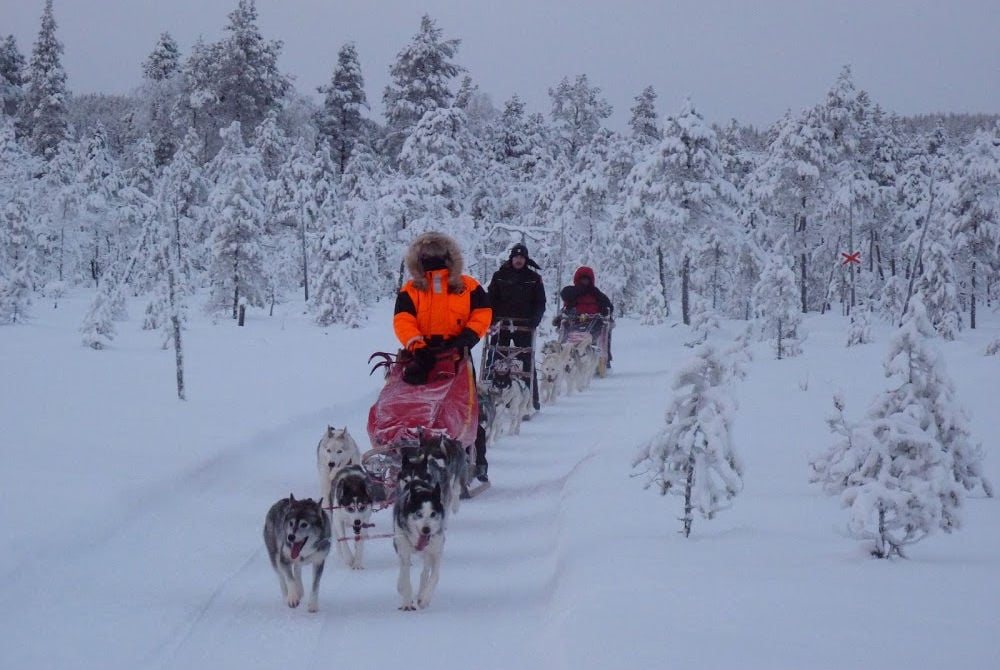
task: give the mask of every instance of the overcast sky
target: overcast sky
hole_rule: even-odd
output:
[[[765,127],[789,109],[798,110],[821,100],[843,64],[852,64],[856,84],[886,108],[904,114],[940,111],[1000,113],[1000,0],[605,0],[586,2],[551,0],[257,0],[261,28],[266,38],[283,40],[280,66],[295,77],[298,90],[310,94],[329,80],[340,46],[347,40],[357,44],[373,114],[381,116],[381,96],[392,60],[418,29],[421,14],[428,12],[448,36],[463,40],[457,59],[498,106],[516,91],[533,111],[549,112],[548,88],[565,76],[585,73],[615,108],[611,126],[623,129],[635,96],[648,84],[656,87],[660,115],[677,112],[685,95],[691,95],[697,108],[711,121],[725,122],[731,117]],[[64,63],[72,92],[126,92],[140,83],[141,65],[162,31],[170,31],[186,54],[195,38],[218,39],[236,0],[54,0],[59,37],[65,47]],[[13,33],[27,58],[39,29],[43,0],[0,0],[0,35]]]

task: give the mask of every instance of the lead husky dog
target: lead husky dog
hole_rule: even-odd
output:
[[[363,569],[363,545],[369,536],[368,530],[372,525],[370,521],[376,496],[375,487],[368,473],[359,465],[350,465],[337,472],[332,481],[332,518],[339,552],[346,565],[353,569]],[[353,539],[353,552],[349,545]]]
[[[289,607],[296,608],[304,594],[301,571],[304,563],[313,564],[313,580],[308,606],[310,612],[318,611],[318,589],[331,543],[331,531],[329,519],[322,506],[322,500],[316,502],[311,499],[297,500],[291,494],[288,498],[277,501],[268,511],[263,530],[263,536],[272,566],[278,575],[281,591]]]
[[[357,444],[346,428],[340,429],[328,426],[317,446],[316,452],[317,458],[317,466],[320,482],[322,499],[328,502],[332,500],[331,489],[332,481],[339,470],[349,465],[361,465],[361,453]]]
[[[445,537],[446,519],[440,484],[432,484],[429,478],[413,475],[400,479],[393,511],[394,535],[393,544],[399,560],[400,568],[396,589],[401,597],[400,610],[408,611],[425,608],[429,605],[438,581]],[[417,596],[415,603],[410,574],[414,554],[422,554],[423,564]]]

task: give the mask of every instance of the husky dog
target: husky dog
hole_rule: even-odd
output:
[[[479,411],[478,424],[484,431],[487,437],[487,445],[491,445],[491,437],[493,433],[493,427],[496,421],[497,409],[494,403],[494,399],[490,392],[491,383],[487,380],[482,380],[477,383],[477,391]]]
[[[340,429],[328,426],[317,446],[316,452],[317,458],[317,466],[320,482],[322,499],[328,501],[332,500],[331,491],[332,480],[339,470],[349,465],[361,465],[361,453],[357,444],[346,428]]]
[[[363,552],[364,544],[369,535],[367,529],[373,526],[370,522],[374,505],[378,496],[370,476],[361,465],[350,465],[339,470],[332,480],[332,517],[339,553],[347,566],[355,570],[363,568]],[[353,552],[349,545],[353,540]]]
[[[399,476],[401,482],[405,483],[416,479],[425,480],[440,487],[443,504],[454,514],[459,510],[461,493],[466,490],[469,482],[467,455],[460,442],[441,434],[426,433],[420,436],[419,446],[406,446],[401,449],[401,468]]]
[[[503,423],[501,416],[506,420],[508,434],[519,434],[522,419],[533,412],[531,392],[529,384],[516,373],[521,372],[521,361],[517,360],[498,363],[493,369],[490,381],[490,393],[497,411],[497,416],[494,422],[495,427],[492,436],[488,435],[488,438],[494,437]]]
[[[446,520],[440,485],[418,476],[400,479],[393,511],[394,527],[394,547],[399,559],[400,567],[397,589],[401,599],[400,610],[408,611],[425,608],[429,605],[438,581],[445,537]],[[415,604],[410,572],[414,554],[422,554],[423,566]]]
[[[543,358],[540,364],[539,387],[542,402],[549,404],[554,403],[561,390],[566,378],[568,362],[569,350],[557,340],[549,340],[542,346]]]
[[[594,350],[592,337],[588,334],[584,334],[581,338],[570,346],[570,380],[567,385],[572,384],[575,391],[582,391],[589,387],[597,366],[598,358]]]
[[[331,543],[331,529],[329,520],[321,504],[311,499],[297,500],[292,495],[273,504],[267,514],[263,530],[263,536],[272,566],[278,575],[281,591],[289,607],[296,608],[304,594],[301,571],[304,563],[313,564],[313,580],[308,606],[310,612],[318,611],[318,589]]]

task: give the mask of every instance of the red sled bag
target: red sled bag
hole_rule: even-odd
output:
[[[412,385],[402,380],[405,365],[399,360],[390,366],[385,384],[369,413],[367,428],[372,447],[379,448],[419,442],[420,431],[442,432],[467,447],[474,445],[478,424],[478,400],[473,367],[469,357],[461,357],[454,351],[448,351],[439,355],[425,385]]]

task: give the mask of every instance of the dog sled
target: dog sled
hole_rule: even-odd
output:
[[[507,374],[522,379],[534,395],[534,376],[530,368],[536,345],[536,329],[527,324],[527,320],[517,319],[503,319],[495,322],[488,331],[482,349],[482,357],[480,369],[480,381],[488,382],[497,374]],[[530,335],[530,344],[526,346],[515,346],[512,342],[516,339],[524,339],[520,335]],[[509,344],[499,344],[505,341]]]
[[[372,448],[362,455],[362,464],[376,482],[384,486],[389,498],[393,499],[405,448],[419,448],[430,436],[444,436],[460,443],[465,453],[468,473],[462,484],[467,486],[472,477],[479,408],[473,366],[470,359],[452,348],[439,352],[425,384],[415,385],[402,380],[404,369],[411,359],[405,350],[396,355],[378,352],[368,360],[381,359],[373,369],[385,368],[386,382],[369,412],[367,428]],[[470,497],[478,493],[483,486],[467,490]]]
[[[598,356],[595,372],[599,377],[603,377],[607,374],[609,345],[609,332],[613,324],[613,320],[598,314],[580,314],[570,311],[564,311],[559,314],[558,338],[560,343],[571,346],[578,345],[589,339],[590,345],[596,352]]]

